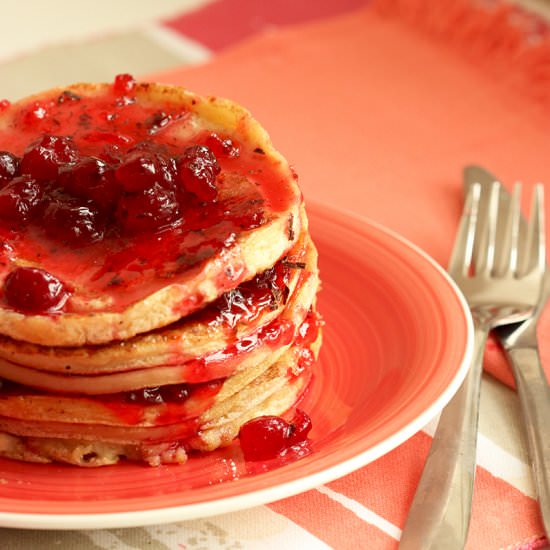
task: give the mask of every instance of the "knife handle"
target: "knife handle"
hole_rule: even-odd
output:
[[[471,507],[476,465],[476,449],[480,390],[483,355],[489,328],[480,325],[474,316],[474,351],[469,372],[460,388],[442,412],[422,474],[402,534],[399,546],[400,550],[463,550],[466,543],[471,514]]]
[[[536,348],[529,347],[509,348],[507,352],[513,370],[527,435],[528,450],[532,465],[534,480],[538,495],[540,509],[546,534],[550,538],[550,388],[541,366],[540,357]]]

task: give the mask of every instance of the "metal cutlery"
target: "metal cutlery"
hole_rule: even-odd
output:
[[[541,293],[546,262],[545,251],[542,185],[535,189],[531,219],[527,239],[520,239],[520,192],[517,186],[510,204],[501,203],[501,185],[496,181],[490,186],[488,200],[484,200],[486,191],[478,182],[470,186],[450,262],[449,272],[462,291],[470,307],[474,323],[474,353],[471,367],[461,387],[442,412],[427,460],[401,537],[400,548],[404,550],[433,549],[463,549],[466,542],[470,519],[474,477],[480,388],[483,354],[488,333],[495,327],[525,320],[533,314]]]
[[[550,294],[550,273],[546,273],[543,293],[535,314],[522,323],[498,327],[495,332],[505,350],[515,378],[527,439],[528,449],[533,471],[533,477],[537,492],[541,514],[546,534],[550,539],[550,387],[541,366],[536,331],[537,323]],[[467,166],[464,172],[464,179],[466,190],[475,183],[488,188],[498,180],[489,172],[478,166]],[[501,192],[501,201],[509,201],[511,197],[505,192]],[[525,230],[519,234],[521,239],[525,234]],[[524,222],[519,227],[525,229]]]

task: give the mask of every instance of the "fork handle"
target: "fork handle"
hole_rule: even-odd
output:
[[[474,318],[474,352],[470,369],[461,387],[442,412],[429,454],[404,527],[399,547],[402,550],[463,550],[466,542],[471,513],[471,506],[475,474],[477,433],[482,365],[484,351],[489,329]]]
[[[541,366],[540,357],[536,348],[528,347],[524,348],[513,348],[506,350],[512,366],[526,429],[529,454],[532,464],[534,480],[538,495],[540,509],[546,534],[550,538],[550,388]]]

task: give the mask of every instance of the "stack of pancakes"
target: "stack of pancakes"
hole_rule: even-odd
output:
[[[309,235],[306,213],[294,173],[249,112],[226,100],[201,97],[181,88],[139,83],[133,91],[131,108],[152,112],[157,105],[171,114],[170,124],[153,135],[174,150],[196,142],[205,131],[219,134],[239,144],[241,155],[221,163],[215,211],[224,216],[205,215],[205,220],[173,231],[126,240],[116,237],[75,250],[42,237],[39,227],[1,230],[0,282],[17,266],[36,267],[52,273],[72,290],[66,307],[51,314],[27,314],[0,302],[0,456],[34,462],[58,461],[83,466],[103,466],[127,459],[153,464],[184,463],[189,453],[208,451],[230,444],[246,421],[262,415],[283,415],[293,407],[306,390],[321,341],[320,321],[314,306],[319,285],[316,250]],[[47,118],[35,127],[19,128],[22,113],[40,102],[53,110],[58,128],[74,119],[76,107],[90,112],[93,124],[96,103],[107,104],[111,93],[110,86],[79,84],[22,100],[0,114],[0,148],[21,155],[26,142],[53,131]],[[80,128],[67,132],[87,154],[94,154],[98,140],[86,139]],[[64,95],[79,98],[69,107],[57,100]],[[24,132],[24,139],[12,140],[14,130]],[[188,211],[184,217],[190,221],[198,212]],[[242,219],[260,219],[258,223],[235,222]],[[126,136],[135,137],[125,124]]]

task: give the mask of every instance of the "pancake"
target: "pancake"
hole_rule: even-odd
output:
[[[68,422],[34,421],[17,420],[0,415],[0,456],[26,461],[41,462],[55,461],[90,467],[117,463],[122,458],[147,462],[154,465],[185,462],[189,450],[210,450],[230,444],[236,436],[241,425],[249,419],[266,414],[283,415],[298,399],[311,379],[311,362],[301,363],[300,344],[297,344],[261,374],[256,377],[237,393],[217,403],[200,416],[164,426],[145,427],[123,427],[99,425],[85,425]],[[318,332],[313,343],[308,343],[308,347],[316,357],[322,336]]]
[[[122,236],[109,225],[98,227],[90,243],[66,245],[66,238],[75,239],[73,228],[49,225],[50,206],[57,208],[58,185],[68,186],[54,177],[55,185],[44,190],[50,204],[36,224],[18,221],[16,234],[11,227],[1,227],[0,281],[18,266],[41,268],[58,278],[69,291],[68,301],[52,315],[30,314],[0,303],[0,333],[15,339],[50,346],[80,346],[121,340],[171,324],[267,269],[291,249],[300,233],[302,199],[294,174],[285,159],[274,149],[267,134],[245,109],[227,100],[199,96],[181,88],[157,84],[138,84],[123,92],[110,84],[77,84],[65,88],[53,89],[15,103],[0,113],[0,148],[22,157],[21,170],[26,170],[29,147],[45,135],[70,136],[79,159],[101,157],[124,164],[132,149],[149,148],[146,153],[168,166],[183,162],[181,152],[220,136],[219,143],[239,144],[233,150],[217,159],[222,170],[216,178],[217,200],[206,201],[186,188],[184,200],[170,205],[174,212],[170,227],[159,234],[147,232]],[[125,182],[116,212],[124,228],[134,230],[137,223],[150,223],[146,214],[131,218],[137,199],[129,185],[136,185],[136,179]],[[168,191],[156,187],[148,200],[160,202]],[[67,214],[60,206],[51,219]],[[84,230],[80,227],[77,237],[81,239]],[[164,202],[159,212],[167,214]],[[64,199],[69,205],[78,198]]]
[[[0,335],[0,364],[4,360],[17,365],[53,373],[88,376],[156,367],[160,365],[180,365],[191,360],[221,351],[238,341],[250,336],[280,315],[304,278],[317,272],[317,253],[308,233],[304,231],[288,254],[273,267],[240,286],[225,293],[215,301],[194,315],[186,317],[167,327],[122,341],[100,346],[62,347],[48,347],[19,341]],[[21,379],[9,377],[9,368],[2,370],[0,366],[0,376],[16,381]],[[308,307],[312,300],[310,295],[301,299]],[[300,295],[304,295],[306,289],[301,289]],[[22,382],[28,384],[28,377]]]

